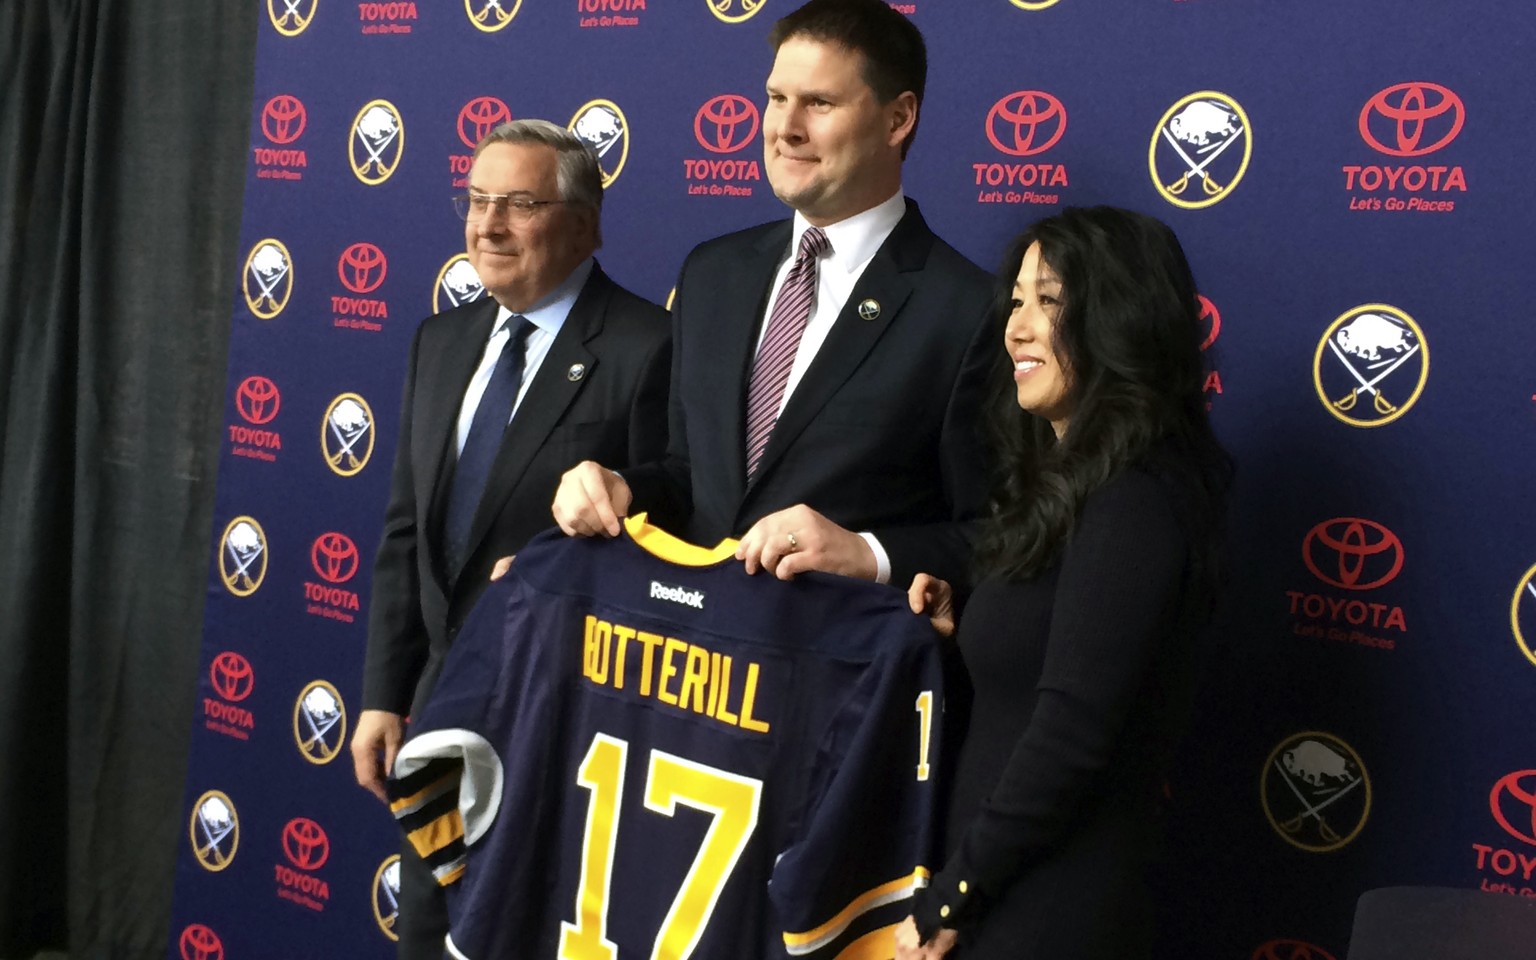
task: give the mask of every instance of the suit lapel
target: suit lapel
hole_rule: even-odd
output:
[[[723,301],[704,320],[720,332],[720,362],[717,368],[719,389],[713,392],[727,406],[725,423],[734,436],[733,455],[726,466],[731,489],[739,492],[745,490],[745,445],[746,399],[765,308],[777,269],[787,253],[792,230],[792,221],[786,221],[772,229],[756,243],[743,251],[740,279],[741,287],[726,286],[722,291]],[[750,311],[743,322],[731,322],[731,314],[746,305]]]
[[[445,344],[421,351],[422,359],[434,364],[431,369],[418,371],[418,384],[430,385],[420,423],[428,432],[423,439],[433,479],[428,519],[435,555],[433,569],[442,570],[441,524],[456,455],[456,435],[458,416],[468,384],[482,357],[498,312],[498,303],[487,296],[474,304],[464,322],[447,333]]]
[[[906,213],[864,270],[828,334],[784,408],[770,436],[755,479],[760,481],[823,407],[856,370],[901,311],[912,291],[912,284],[905,274],[923,267],[932,237],[914,202],[909,200]],[[868,321],[860,316],[859,306],[868,299],[878,304],[878,316]]]
[[[601,332],[614,285],[596,264],[522,399],[504,435],[487,480],[487,486],[471,526],[465,557],[471,557],[522,479],[530,463],[575,398],[587,384],[598,361],[585,344]],[[581,375],[571,380],[571,373],[580,364]]]

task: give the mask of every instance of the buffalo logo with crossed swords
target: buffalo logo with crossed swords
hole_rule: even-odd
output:
[[[323,765],[335,759],[345,743],[346,729],[346,713],[340,694],[333,685],[323,680],[315,680],[304,687],[295,703],[293,718],[293,732],[298,749],[305,759],[316,765]]]
[[[403,120],[399,111],[392,103],[384,100],[372,100],[364,106],[353,121],[349,143],[349,161],[356,177],[365,184],[372,186],[383,183],[394,173],[402,157],[405,134]]]
[[[259,523],[250,516],[238,516],[228,524],[221,539],[219,555],[219,565],[222,582],[231,593],[241,597],[250,596],[261,586],[267,567],[266,537]]]
[[[1344,741],[1328,733],[1309,731],[1293,735],[1280,743],[1268,757],[1261,779],[1261,798],[1269,823],[1285,841],[1308,852],[1327,852],[1349,844],[1359,833],[1369,816],[1372,786],[1358,754]]]
[[[471,24],[481,32],[494,33],[506,27],[518,13],[523,0],[464,0],[465,11]]]
[[[1536,564],[1526,570],[1515,590],[1510,609],[1511,627],[1516,640],[1527,659],[1536,665]]]
[[[284,244],[275,239],[268,238],[256,242],[248,255],[242,275],[243,293],[248,307],[254,316],[264,320],[275,318],[286,307],[293,289],[292,258]]]
[[[597,99],[588,102],[578,109],[568,126],[569,131],[593,148],[600,160],[602,185],[604,189],[617,179],[623,169],[629,150],[629,130],[626,117],[615,102],[605,99]]]
[[[189,833],[192,853],[200,866],[212,872],[222,871],[230,865],[237,851],[239,838],[239,821],[233,802],[221,791],[211,790],[202,794],[195,803],[189,822]]]
[[[433,295],[433,312],[438,313],[483,298],[486,294],[484,286],[465,254],[459,253],[445,262],[437,278]]]
[[[1428,373],[1428,349],[1421,327],[1405,312],[1386,304],[1365,304],[1346,312],[1334,321],[1321,338],[1314,357],[1314,379],[1319,398],[1334,417],[1353,426],[1372,427],[1388,423],[1404,415],[1420,396]]]
[[[382,861],[374,877],[372,902],[374,917],[381,931],[392,941],[398,941],[398,935],[395,931],[399,908],[400,872],[400,854],[393,854]]]
[[[1239,104],[1229,96],[1215,91],[1200,91],[1180,99],[1163,115],[1151,140],[1148,157],[1151,176],[1158,191],[1169,203],[1188,209],[1198,209],[1215,204],[1232,191],[1245,173],[1251,156],[1252,140],[1248,117]]]
[[[279,34],[288,37],[293,37],[300,34],[307,28],[314,17],[318,7],[318,0],[267,0],[267,9],[270,21]]]
[[[373,414],[366,400],[356,393],[343,393],[335,398],[325,412],[321,429],[321,447],[328,467],[335,473],[344,477],[354,476],[366,466],[373,452],[375,435]]]

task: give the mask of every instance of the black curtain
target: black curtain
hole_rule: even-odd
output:
[[[25,958],[44,948],[67,949],[72,958],[164,957],[192,712],[224,390],[229,319],[239,273],[237,243],[245,172],[258,4],[164,0],[0,0],[0,734],[0,958]]]

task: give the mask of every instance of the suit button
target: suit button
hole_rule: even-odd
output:
[[[959,893],[964,894],[968,893],[968,885],[966,881],[961,880],[958,884],[958,889]]]
[[[950,914],[950,907],[947,905],[942,905],[939,911],[940,918],[947,918]]]

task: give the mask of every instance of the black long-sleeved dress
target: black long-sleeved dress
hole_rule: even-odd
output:
[[[958,958],[1132,958],[1149,953],[1152,927],[1147,871],[1160,843],[1165,763],[1188,712],[1206,607],[1195,567],[1192,534],[1206,522],[1165,472],[1143,467],[1127,470],[1089,496],[1056,566],[1026,582],[984,579],[972,597],[959,631],[959,646],[974,691],[969,724],[953,780],[947,838],[948,861],[914,905],[919,928],[925,935],[941,925],[961,931]]]

